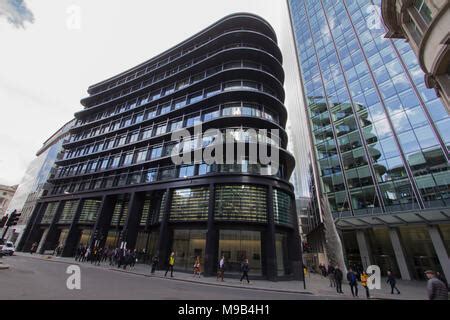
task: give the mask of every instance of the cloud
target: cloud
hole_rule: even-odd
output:
[[[11,24],[17,28],[25,28],[24,22],[34,23],[34,16],[23,0],[0,0],[0,17],[5,16],[7,22]]]

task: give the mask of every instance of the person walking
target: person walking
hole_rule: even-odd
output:
[[[249,283],[250,283],[248,275],[248,273],[250,269],[248,261],[248,259],[245,259],[241,265],[242,277],[241,275],[240,281],[242,284],[242,281],[245,277],[247,281]]]
[[[358,297],[358,290],[357,277],[356,273],[351,269],[353,268],[349,268],[349,270],[347,274],[347,279],[349,283],[351,290],[352,296],[354,297]]]
[[[443,282],[447,289],[448,292],[449,290],[448,283],[444,275],[443,275],[439,272],[437,270],[436,274],[436,278],[437,278],[441,281]]]
[[[193,275],[194,277],[197,276],[200,278],[201,268],[200,259],[198,255],[195,260],[194,266],[193,269],[194,273]]]
[[[368,285],[368,281],[369,275],[364,271],[362,271],[361,278],[361,284],[362,286],[365,290],[367,299],[370,299],[370,295]]]
[[[396,278],[392,271],[388,270],[387,275],[388,275],[387,282],[388,283],[390,284],[391,288],[391,294],[394,294],[394,289],[396,290],[397,294],[400,294],[400,292],[398,288],[396,286]]]
[[[220,259],[218,267],[218,271],[216,280],[217,282],[219,278],[221,278],[221,282],[224,282],[225,261],[225,257],[222,255],[221,259]]]
[[[38,243],[36,242],[34,242],[31,247],[30,252],[30,254],[32,254],[36,252],[38,245]]]
[[[446,285],[442,281],[438,279],[435,272],[431,270],[426,270],[425,274],[428,279],[427,284],[427,292],[429,300],[448,300],[448,291]]]
[[[159,259],[158,254],[155,254],[152,259],[151,275],[152,274],[154,274],[159,262]]]
[[[169,270],[171,271],[171,277],[173,277],[173,269],[175,262],[175,254],[173,251],[170,256],[168,261],[168,265],[165,273],[165,277],[166,277]]]
[[[330,287],[335,287],[336,283],[335,285],[335,277],[334,272],[335,270],[333,266],[331,265],[329,265],[327,271],[327,275],[330,282]]]
[[[339,266],[336,266],[335,269],[334,274],[335,278],[336,288],[337,293],[343,294],[342,287],[343,274],[342,270],[340,270]]]

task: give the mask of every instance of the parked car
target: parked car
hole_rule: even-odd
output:
[[[15,250],[14,243],[10,241],[6,241],[3,245],[1,245],[0,251],[3,255],[7,255],[12,256],[14,254]]]

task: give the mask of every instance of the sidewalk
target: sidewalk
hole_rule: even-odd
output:
[[[167,277],[167,281],[183,281],[208,285],[244,288],[255,290],[260,290],[278,292],[286,292],[299,293],[307,295],[314,295],[323,297],[323,299],[332,298],[365,300],[365,291],[361,285],[358,286],[359,292],[359,297],[354,299],[351,295],[350,288],[345,281],[342,286],[345,294],[337,294],[336,289],[330,287],[328,279],[316,274],[309,274],[306,278],[306,290],[302,281],[282,281],[276,282],[264,280],[258,280],[252,281],[248,285],[244,280],[242,284],[238,279],[227,279],[225,273],[225,282],[217,281],[215,277],[207,277],[195,278],[189,273],[174,271],[174,278]],[[390,295],[390,288],[383,277],[380,290],[371,290],[372,299],[418,300],[422,300],[427,299],[426,294],[426,282],[418,281],[406,281],[398,280],[397,286],[402,293]],[[132,268],[129,267],[125,270],[110,266],[108,262],[102,263],[99,267],[89,262],[78,262],[71,258],[65,258],[53,256],[17,252],[16,255],[26,257],[68,264],[75,264],[82,265],[86,267],[99,268],[114,272],[123,272],[142,276],[164,278],[164,271],[159,270],[153,275],[150,274],[150,265],[137,264]]]

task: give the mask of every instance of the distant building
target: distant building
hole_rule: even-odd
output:
[[[1,217],[5,214],[9,204],[16,191],[17,187],[17,185],[13,186],[0,185],[0,217]]]
[[[62,150],[62,145],[64,138],[68,135],[68,131],[75,122],[72,120],[63,126],[48,139],[38,151],[34,160],[29,165],[22,180],[18,186],[17,190],[9,203],[7,213],[17,210],[21,215],[17,225],[10,229],[5,237],[14,242],[19,241],[22,233],[36,204],[37,199],[47,193],[51,185],[46,183],[47,179],[53,176],[55,170],[54,165]]]
[[[421,68],[425,74],[425,83],[428,88],[434,88],[446,106],[450,111],[450,4],[449,0],[417,0],[413,1],[395,0],[383,0],[381,4],[383,21],[387,29],[386,37],[391,38],[405,38],[410,44],[418,59]]]

